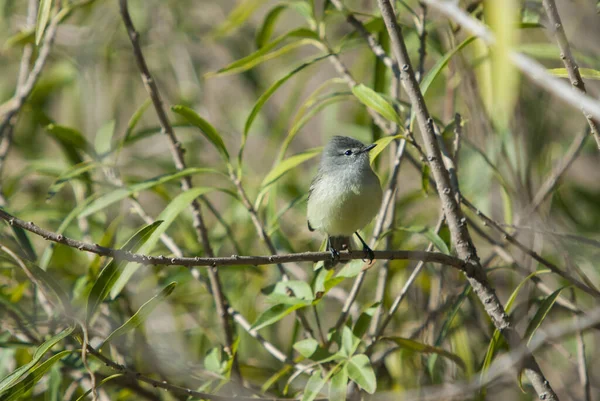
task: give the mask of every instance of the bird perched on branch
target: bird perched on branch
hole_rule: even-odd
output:
[[[351,250],[351,238],[354,233],[363,245],[365,256],[372,261],[374,257],[374,253],[357,232],[372,220],[379,209],[382,198],[382,192],[379,180],[370,165],[369,151],[374,148],[376,144],[366,145],[350,137],[334,136],[326,146],[323,151],[318,171],[311,184],[308,198],[307,213],[308,227],[311,232],[317,230],[327,235],[327,248],[333,259],[325,261],[325,268],[329,269],[335,266],[339,261],[339,251],[345,249]]]

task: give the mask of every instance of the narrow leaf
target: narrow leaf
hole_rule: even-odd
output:
[[[275,323],[296,310],[302,307],[308,305],[305,303],[300,303],[295,305],[291,305],[281,304],[275,305],[265,311],[260,315],[258,317],[251,327],[251,330],[259,330],[272,324]]]
[[[279,5],[271,9],[264,19],[263,23],[257,33],[255,41],[257,48],[261,48],[267,43],[271,36],[274,30],[276,21],[282,12],[287,9],[287,5]]]
[[[211,168],[186,168],[188,169],[155,177],[137,184],[131,185],[125,188],[120,188],[110,192],[100,197],[94,201],[88,206],[80,212],[79,217],[85,217],[97,212],[107,207],[112,204],[128,197],[135,193],[143,191],[151,188],[188,175],[208,173],[223,174],[219,171]]]
[[[238,158],[241,161],[248,134],[253,123],[256,117],[269,98],[273,95],[275,91],[297,73],[325,58],[329,57],[329,54],[327,54],[316,58],[302,64],[278,80],[261,95],[253,107],[246,121],[242,138],[242,142],[239,153]]]
[[[73,128],[55,124],[50,124],[45,127],[48,133],[64,145],[88,154],[95,159],[96,154],[92,146],[80,132]]]
[[[49,358],[38,366],[32,369],[24,379],[15,385],[8,391],[2,394],[2,401],[11,401],[21,399],[22,395],[33,387],[52,367],[58,361],[69,354],[74,352],[71,350],[64,350]]]
[[[449,359],[456,363],[461,369],[465,370],[466,368],[464,361],[460,357],[455,354],[438,347],[418,342],[410,339],[399,337],[385,337],[385,339],[395,342],[398,345],[403,348],[405,348],[415,352],[425,354],[429,354],[433,353]]]
[[[50,200],[61,190],[63,186],[71,180],[77,178],[82,175],[98,167],[97,163],[90,161],[86,161],[72,166],[60,174],[60,175],[52,184],[48,190],[46,197],[46,201]]]
[[[161,292],[153,297],[141,306],[135,314],[122,325],[111,333],[104,341],[103,344],[109,343],[111,340],[123,335],[136,328],[145,321],[152,311],[173,292],[177,284],[176,282],[172,282],[164,288]]]
[[[173,199],[159,215],[156,219],[164,222],[157,229],[153,231],[145,243],[139,248],[138,252],[144,254],[150,254],[159,240],[160,236],[166,231],[181,212],[190,205],[191,202],[201,196],[215,189],[213,188],[201,187],[197,187],[182,193]],[[130,262],[124,267],[123,272],[118,278],[109,294],[113,300],[121,291],[135,272],[139,267],[139,263]]]
[[[321,147],[317,148],[314,148],[301,153],[290,157],[284,160],[275,166],[266,176],[261,184],[261,189],[263,189],[275,182],[291,170],[295,168],[301,164],[313,158],[317,155],[322,151]]]
[[[578,68],[582,78],[587,79],[600,80],[600,71],[594,69],[588,68]],[[567,72],[566,68],[555,68],[546,70],[551,74],[557,77],[564,78],[569,78],[568,72]]]
[[[15,370],[0,381],[0,393],[11,387],[15,382],[39,362],[42,358],[53,346],[73,332],[74,327],[69,327],[47,340],[36,349],[31,361]]]
[[[36,25],[35,44],[39,46],[40,42],[44,35],[45,30],[49,19],[53,0],[40,0],[38,8],[38,13]]]
[[[99,305],[104,301],[112,289],[121,273],[121,269],[128,262],[124,261],[118,261],[113,259],[103,268],[95,282],[88,296],[87,303],[87,313],[86,311],[87,320],[89,321]],[[161,220],[139,229],[120,249],[124,251],[133,252],[137,252],[142,245],[149,239],[151,235],[162,223]]]
[[[94,144],[95,148],[95,152],[99,155],[104,155],[108,153],[111,149],[111,145],[116,123],[114,119],[106,123],[97,131]]]
[[[391,136],[386,136],[379,139],[374,143],[378,146],[369,151],[370,163],[373,164],[377,157],[388,147],[391,142],[395,140],[405,138],[402,134]]]
[[[524,339],[527,339],[528,346],[536,331],[540,326],[548,314],[550,310],[553,306],[560,294],[567,286],[558,289],[544,299],[540,306],[538,310],[530,322],[525,332]]]
[[[229,154],[220,135],[212,125],[197,114],[194,110],[182,105],[177,105],[170,108],[176,113],[182,116],[189,122],[198,128],[217,149],[221,154],[225,161],[229,161]]]
[[[353,87],[352,91],[361,103],[375,111],[388,120],[399,125],[401,124],[400,119],[393,107],[383,96],[367,86],[360,84]]]

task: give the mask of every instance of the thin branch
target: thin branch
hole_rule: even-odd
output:
[[[565,102],[583,111],[586,118],[593,119],[591,118],[600,119],[600,102],[566,83],[560,79],[555,77],[548,73],[545,67],[533,59],[521,53],[513,51],[509,51],[508,56],[512,63],[526,76],[533,82]],[[495,38],[492,32],[483,24],[470,16],[453,2],[434,0],[422,0],[424,1],[475,35],[479,37],[489,45],[495,44]],[[594,135],[599,149],[600,149],[600,136]]]
[[[162,129],[169,139],[170,148],[176,168],[181,171],[186,168],[183,148],[176,136],[165,111],[158,87],[147,66],[139,41],[139,35],[134,26],[129,13],[127,0],[119,0],[120,12],[133,48],[135,59],[142,76],[142,80],[152,101]],[[218,273],[214,267],[209,267],[208,272],[211,288],[222,329],[225,335],[225,348],[227,353],[232,355],[233,335],[233,330],[227,314],[227,302]],[[208,234],[201,212],[201,206],[196,198],[191,203],[192,216],[197,235],[202,244],[206,255],[210,257],[215,256],[209,241]],[[190,176],[184,176],[181,181],[182,190],[186,191],[192,188],[192,181]],[[238,364],[234,359],[233,371],[236,376],[241,377]]]
[[[95,254],[147,265],[168,266],[183,266],[187,267],[204,266],[215,268],[219,266],[264,265],[295,262],[316,262],[325,260],[332,257],[329,252],[312,252],[259,256],[244,256],[234,255],[230,257],[184,257],[180,258],[174,257],[144,255],[75,240],[60,234],[43,229],[31,222],[26,222],[13,216],[0,208],[0,219],[7,221],[11,225],[19,227],[50,241],[58,243],[83,251],[90,252]],[[454,267],[466,271],[470,269],[462,260],[442,253],[415,251],[374,251],[375,259],[404,260],[412,260],[438,263]],[[365,254],[361,251],[348,251],[340,252],[340,260],[363,259]]]
[[[165,381],[156,380],[149,377],[115,362],[105,356],[89,345],[87,349],[89,354],[95,357],[107,366],[137,381],[148,383],[155,388],[160,388],[168,391],[172,393],[184,396],[216,401],[231,401],[233,396],[224,396],[200,392],[190,389],[171,384]],[[250,401],[254,400],[259,401],[280,401],[289,400],[291,399],[286,399],[270,397],[263,398],[236,396],[234,400],[246,401]]]
[[[399,65],[402,65],[404,87],[412,104],[421,133],[429,161],[436,183],[441,202],[451,235],[452,240],[459,257],[465,261],[465,265],[471,267],[473,275],[467,274],[467,278],[495,326],[503,335],[512,349],[522,346],[522,339],[511,323],[495,292],[488,282],[478,257],[456,197],[457,195],[453,189],[450,176],[443,163],[441,154],[433,127],[433,123],[411,66],[403,36],[398,25],[389,0],[377,0],[391,40],[393,53]],[[539,396],[549,400],[557,400],[558,398],[549,384],[531,353],[526,353],[524,357],[524,367],[525,373]]]
[[[550,22],[550,28],[554,33],[561,53],[560,55],[563,62],[568,73],[569,78],[573,87],[586,94],[585,85],[580,73],[579,68],[571,52],[569,44],[554,0],[543,0],[543,4]],[[591,118],[585,111],[584,115],[589,125],[590,129],[599,149],[600,149],[600,129],[597,121]]]

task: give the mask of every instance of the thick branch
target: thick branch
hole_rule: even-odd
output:
[[[522,340],[512,325],[495,292],[489,284],[484,271],[481,265],[467,228],[466,221],[459,206],[448,172],[444,166],[434,130],[433,123],[411,66],[403,36],[398,25],[389,0],[377,0],[391,40],[393,53],[403,72],[402,81],[416,115],[428,158],[436,183],[454,246],[458,254],[477,275],[467,277],[476,294],[480,299],[496,328],[501,331],[511,348],[516,348],[522,345]],[[539,396],[549,400],[557,400],[558,398],[543,375],[533,356],[529,353],[524,362],[525,372]]]

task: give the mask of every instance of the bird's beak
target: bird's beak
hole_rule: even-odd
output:
[[[371,150],[375,147],[376,147],[376,144],[372,144],[367,146],[366,146],[359,152],[364,153],[369,152]]]

